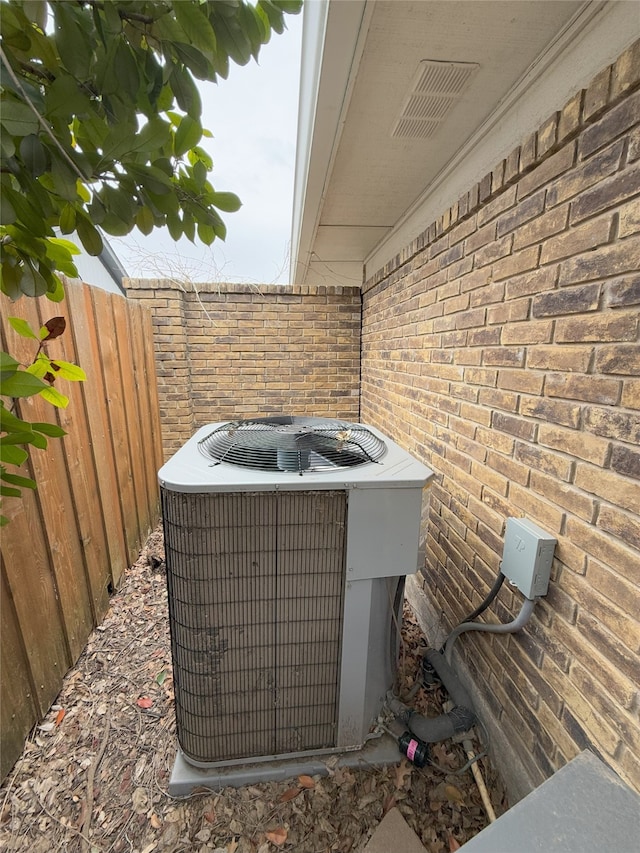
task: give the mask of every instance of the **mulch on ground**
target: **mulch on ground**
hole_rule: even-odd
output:
[[[137,561],[127,572],[102,625],[93,633],[77,665],[68,673],[55,705],[28,738],[21,756],[0,789],[0,848],[10,852],[51,853],[275,853],[280,850],[301,853],[346,853],[361,850],[389,808],[396,806],[430,853],[450,853],[486,826],[487,816],[471,772],[456,773],[467,761],[462,745],[449,741],[432,746],[433,765],[418,770],[399,754],[397,766],[359,770],[343,769],[328,761],[328,775],[198,793],[186,800],[173,799],[166,791],[176,751],[171,665],[162,532],[154,531]],[[408,694],[419,666],[419,648],[424,638],[408,605],[403,618],[403,662],[400,689]],[[486,755],[478,761],[497,814],[506,809],[504,787]],[[430,717],[441,713],[446,697],[439,688],[431,693],[421,690],[411,704]]]

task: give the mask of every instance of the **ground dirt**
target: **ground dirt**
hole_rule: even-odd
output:
[[[137,562],[126,572],[102,625],[92,634],[78,663],[65,677],[62,691],[46,718],[30,733],[21,756],[0,789],[0,849],[33,853],[274,853],[285,850],[300,853],[348,853],[361,850],[387,811],[395,805],[431,853],[451,853],[488,823],[471,770],[455,773],[467,760],[461,745],[448,741],[432,746],[433,765],[418,769],[399,754],[397,766],[351,770],[328,764],[328,774],[214,792],[205,790],[185,800],[174,799],[166,792],[176,750],[176,742],[162,534],[159,529],[151,535]],[[411,610],[405,606],[399,692],[408,693],[419,668],[419,649],[424,640]],[[477,761],[498,815],[506,809],[504,788],[486,756]],[[439,689],[431,693],[421,690],[411,704],[430,717],[442,713],[443,692]]]

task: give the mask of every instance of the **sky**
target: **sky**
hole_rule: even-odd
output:
[[[124,238],[109,237],[109,242],[131,277],[172,277],[200,282],[288,283],[294,171],[297,123],[302,16],[286,15],[287,30],[281,35],[274,33],[270,42],[261,48],[258,65],[254,60],[242,67],[231,64],[228,80],[200,84],[203,107],[202,124],[214,134],[212,139],[203,138],[201,144],[213,158],[214,167],[209,179],[216,190],[237,193],[243,205],[237,213],[221,213],[227,227],[227,237],[224,242],[216,239],[210,247],[183,239],[174,244],[166,229],[157,229],[146,237],[135,229]]]

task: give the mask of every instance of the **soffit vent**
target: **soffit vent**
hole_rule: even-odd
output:
[[[427,139],[433,136],[439,129],[442,123],[468,88],[474,75],[479,70],[479,65],[475,63],[452,62],[429,60],[422,60],[419,65],[392,131],[392,137]]]

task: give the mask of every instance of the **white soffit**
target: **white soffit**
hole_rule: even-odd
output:
[[[323,30],[321,68],[309,110],[309,91],[301,91],[301,103],[307,103],[307,140],[299,129],[292,253],[292,280],[309,284],[310,267],[339,282],[341,270],[365,263],[369,276],[395,255],[546,118],[639,36],[638,3],[597,0],[481,0],[330,0]],[[432,63],[453,68],[460,63],[467,72],[459,91],[437,91],[437,69]],[[400,120],[424,122],[419,135],[392,135]],[[307,14],[327,5],[324,0],[305,3]],[[424,72],[426,92],[419,92],[418,73]],[[303,52],[303,64],[311,64],[311,54]],[[297,170],[308,165],[306,176]]]
[[[581,3],[579,10],[551,41],[545,50],[510,89],[491,113],[456,150],[452,150],[447,162],[431,176],[420,194],[365,258],[364,281],[396,255],[476,182],[489,172],[534,130],[556,110],[560,110],[575,92],[588,85],[596,74],[609,63],[614,62],[620,54],[640,36],[640,18],[638,2],[597,2]]]

